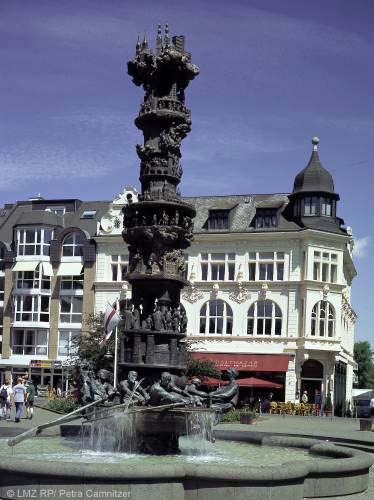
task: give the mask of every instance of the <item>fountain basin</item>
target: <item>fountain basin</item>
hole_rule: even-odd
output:
[[[16,499],[17,489],[35,491],[35,498],[47,497],[45,493],[49,488],[57,492],[54,498],[129,498],[139,500],[151,498],[163,500],[242,500],[246,499],[259,500],[274,498],[297,500],[307,497],[353,494],[365,490],[368,485],[368,471],[374,460],[369,454],[323,442],[310,439],[273,436],[251,438],[248,432],[233,432],[225,431],[225,438],[240,442],[257,443],[261,442],[263,446],[292,447],[306,450],[317,459],[304,461],[299,460],[287,462],[277,466],[256,467],[251,464],[246,465],[210,463],[164,463],[134,465],[123,463],[85,463],[83,458],[77,452],[77,462],[71,463],[54,460],[29,460],[24,455],[20,458],[7,454],[6,463],[3,459],[0,468],[0,498],[9,498],[8,490],[14,490]],[[76,496],[57,495],[58,491],[74,491]],[[95,491],[103,496],[94,496]]]

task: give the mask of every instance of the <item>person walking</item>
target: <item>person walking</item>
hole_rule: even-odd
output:
[[[1,386],[0,391],[0,419],[3,415],[7,421],[10,421],[10,416],[11,400],[12,390],[11,385],[7,379],[4,384]]]
[[[23,383],[22,377],[18,377],[20,378],[17,378],[17,385],[14,386],[12,392],[12,400],[15,404],[16,411],[15,420],[16,423],[19,423],[20,421],[24,405],[26,394],[26,389]]]
[[[26,409],[26,414],[27,418],[31,420],[33,418],[34,406],[35,393],[36,393],[35,387],[32,381],[33,380],[28,380],[26,388],[26,399],[25,403]]]

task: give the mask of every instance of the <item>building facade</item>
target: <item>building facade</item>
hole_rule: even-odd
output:
[[[330,393],[334,401],[336,414],[343,414],[346,402],[351,400],[354,361],[353,356],[355,313],[350,305],[351,285],[356,273],[352,258],[352,232],[337,215],[338,195],[335,191],[332,177],[319,161],[318,141],[314,140],[309,164],[295,177],[292,194],[214,196],[187,198],[197,211],[194,230],[194,242],[186,254],[185,276],[191,285],[183,291],[181,302],[188,316],[188,339],[194,346],[194,356],[212,360],[221,368],[236,366],[242,376],[253,376],[280,384],[275,396],[278,400],[293,401],[306,389],[312,402],[316,388],[325,396]],[[136,204],[138,194],[134,188],[127,187],[111,202],[82,202],[78,200],[33,200],[5,206],[0,215],[0,311],[3,317],[0,371],[3,379],[6,372],[16,375],[27,370],[39,384],[61,383],[61,362],[69,358],[71,339],[85,329],[84,322],[91,312],[99,312],[118,298],[128,271],[128,250],[122,239],[122,210],[129,201]]]
[[[62,363],[72,355],[72,339],[81,334],[84,321],[94,309],[94,288],[96,252],[92,237],[96,231],[96,218],[106,211],[107,203],[95,202],[85,203],[78,200],[46,200],[39,197],[23,202],[6,205],[1,213],[0,242],[1,253],[0,268],[2,327],[0,369],[1,380],[23,374],[27,371],[37,385],[63,386],[63,376]]]
[[[188,339],[194,343],[194,357],[213,360],[220,368],[236,366],[242,376],[253,376],[281,384],[283,389],[276,391],[275,397],[287,401],[294,401],[306,389],[312,402],[316,390],[321,391],[324,399],[330,393],[335,403],[335,414],[342,414],[347,401],[351,400],[354,361],[353,352],[355,315],[350,302],[351,283],[356,274],[352,258],[353,243],[351,229],[343,227],[343,220],[337,216],[338,195],[335,191],[332,177],[319,161],[318,143],[315,139],[309,164],[296,176],[292,194],[212,196],[187,199],[197,210],[194,231],[194,242],[186,255],[186,276],[192,285],[182,293],[181,302],[186,311],[188,319]],[[113,202],[99,225],[95,239],[97,252],[95,291],[96,312],[103,310],[107,302],[113,303],[118,296],[128,265],[128,252],[122,241],[120,226],[117,221],[129,195],[136,202],[137,192],[127,187]]]

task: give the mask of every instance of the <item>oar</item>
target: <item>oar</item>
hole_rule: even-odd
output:
[[[98,404],[102,403],[107,400],[107,397],[100,400],[92,402],[69,413],[52,421],[32,428],[20,434],[13,438],[8,440],[8,445],[12,447],[26,439],[33,437],[40,433],[43,430],[56,425],[59,425],[64,422],[74,420],[79,413],[88,408]],[[74,414],[74,418],[70,418],[73,416]]]

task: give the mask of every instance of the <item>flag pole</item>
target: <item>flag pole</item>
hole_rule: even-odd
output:
[[[116,326],[115,331],[115,336],[114,355],[114,362],[113,379],[114,377],[113,386],[115,390],[117,386],[117,375],[118,355],[118,326]],[[118,314],[120,313],[119,308],[119,300],[117,299],[116,305],[116,309]]]

